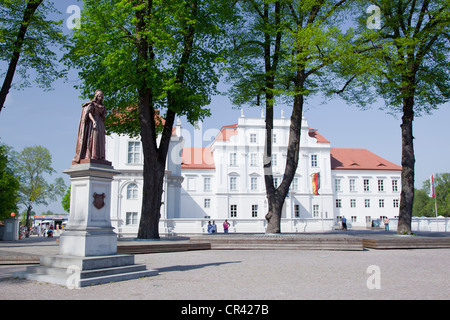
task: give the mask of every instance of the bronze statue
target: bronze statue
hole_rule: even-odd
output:
[[[108,164],[111,163],[105,160],[105,133],[106,135],[105,126],[106,109],[103,104],[103,92],[100,90],[96,90],[94,99],[82,105],[82,112],[79,125],[76,150],[76,155],[72,162],[74,164],[89,162],[94,162]]]

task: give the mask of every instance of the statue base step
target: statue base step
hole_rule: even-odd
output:
[[[106,256],[84,257],[57,255],[41,256],[40,266],[31,266],[27,267],[26,271],[14,273],[14,276],[23,279],[32,280],[66,286],[70,289],[80,288],[88,286],[135,279],[157,275],[158,270],[148,270],[145,265],[139,264],[134,264],[134,255],[116,255]]]

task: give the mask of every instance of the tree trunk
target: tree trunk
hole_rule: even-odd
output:
[[[413,143],[413,122],[414,114],[413,109],[414,101],[413,96],[409,98],[405,98],[403,102],[403,112],[401,128],[402,134],[402,164],[401,181],[402,185],[397,233],[400,234],[411,234],[411,229],[412,211],[414,196],[414,174],[415,159]]]
[[[22,48],[25,38],[28,27],[35,12],[43,0],[35,0],[33,1],[28,1],[24,14],[16,41],[14,43],[14,49],[13,53],[6,75],[4,82],[0,91],[0,113],[3,108],[8,94],[12,84],[13,79],[17,66]]]
[[[159,165],[155,165],[153,161],[149,161],[144,157],[144,170],[143,179],[144,183],[143,188],[143,194],[141,215],[137,238],[140,239],[159,239],[159,222],[161,215],[161,202],[163,190],[164,172],[164,167],[159,169]]]
[[[166,114],[164,127],[161,135],[161,139],[158,148],[157,139],[153,95],[151,87],[144,87],[139,90],[139,115],[141,127],[141,139],[143,148],[144,160],[144,169],[143,178],[144,182],[141,215],[138,233],[138,239],[159,239],[159,223],[161,215],[161,208],[166,162],[176,114],[174,110],[179,108],[177,97],[181,92],[167,92],[168,109]],[[150,72],[147,66],[151,66],[155,59],[155,55],[152,40],[146,38],[146,20],[150,16],[153,9],[153,2],[149,1],[146,9],[142,8],[136,11],[136,30],[138,35],[137,39],[138,55],[138,65],[142,66],[141,72],[144,78]],[[195,28],[193,24],[186,24],[185,29],[183,52],[181,56],[176,75],[176,83],[182,87],[184,80],[185,73],[193,47],[194,42]],[[194,18],[197,14],[197,1],[193,1],[190,7]],[[143,2],[139,0],[138,5]]]
[[[266,190],[268,201],[268,212],[265,217],[267,221],[266,233],[281,233],[281,223],[282,209],[288,192],[298,166],[300,144],[303,101],[303,95],[296,95],[294,99],[294,104],[290,122],[289,143],[288,141],[286,165],[282,181],[277,189],[274,189],[272,180],[271,169],[270,170],[270,176],[266,176]],[[267,186],[270,181],[269,189]]]
[[[265,217],[267,221],[267,225],[266,232],[268,234],[281,233],[281,218],[284,201],[277,193],[275,189],[271,194],[268,194],[268,212]]]
[[[27,239],[30,235],[30,217],[32,208],[31,204],[30,204],[27,209],[26,220],[26,224],[25,226],[26,228],[25,235]]]

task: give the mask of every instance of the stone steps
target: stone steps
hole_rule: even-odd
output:
[[[374,239],[363,239],[363,244],[365,248],[376,249],[429,249],[450,248],[450,238],[446,237],[436,238],[429,237],[427,238],[423,238],[415,236],[398,236],[394,238]]]
[[[154,253],[177,252],[197,250],[211,250],[211,243],[169,243],[171,244],[164,243],[162,244],[154,243],[151,244],[146,244],[124,245],[118,245],[117,250],[118,254],[145,254]]]
[[[28,266],[26,271],[16,273],[14,276],[25,279],[51,283],[67,286],[71,288],[79,288],[87,286],[134,279],[157,275],[159,271],[153,270],[147,270],[145,265],[138,264],[134,264],[134,256],[130,255],[116,255],[87,257],[83,257],[56,255],[50,256],[42,256],[40,260],[40,266]]]
[[[358,251],[364,249],[362,239],[351,237],[346,238],[308,237],[292,237],[280,235],[280,236],[241,237],[214,236],[208,237],[199,237],[191,238],[191,243],[201,243],[206,242],[210,243],[212,250],[228,250],[232,249],[241,250],[275,250],[279,249],[292,250],[328,250],[351,251]]]

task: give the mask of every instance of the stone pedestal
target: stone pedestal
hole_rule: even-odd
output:
[[[111,166],[92,163],[86,163],[82,164],[74,165],[69,169],[63,171],[71,176],[71,208],[70,217],[65,229],[61,236],[59,252],[61,255],[86,256],[95,256],[112,255],[117,253],[117,237],[112,228],[110,218],[111,190],[111,182],[114,176],[120,173]]]
[[[28,267],[26,271],[15,275],[22,278],[65,285],[69,288],[78,288],[90,285],[133,279],[155,275],[159,272],[155,270],[147,270],[145,265],[134,265],[134,255],[117,255],[117,236],[113,231],[110,220],[111,184],[113,177],[120,173],[108,164],[94,163],[83,163],[74,165],[63,172],[70,175],[71,183],[71,208],[69,220],[60,238],[59,254],[41,257],[39,266]]]
[[[11,218],[9,219],[5,219],[5,223],[3,236],[3,240],[6,241],[15,241],[19,240],[19,219],[15,218]]]

